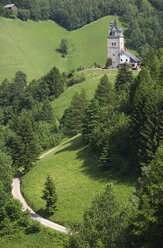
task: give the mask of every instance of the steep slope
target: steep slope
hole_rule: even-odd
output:
[[[98,167],[98,158],[97,154],[93,153],[90,148],[82,144],[82,137],[78,135],[58,146],[56,150],[37,162],[33,169],[25,175],[22,179],[21,189],[28,203],[36,212],[45,217],[48,218],[45,208],[45,202],[41,197],[43,193],[42,192],[47,175],[50,174],[55,183],[58,197],[58,211],[49,219],[60,224],[81,223],[83,211],[90,206],[92,198],[98,193],[103,191],[105,188],[107,183],[112,183],[115,187],[115,191],[118,202],[123,205],[128,202],[128,198],[134,190],[134,179],[127,177],[120,178],[108,171],[104,171]]]
[[[106,60],[107,46],[107,38],[109,23],[115,18],[112,16],[107,16],[83,27],[77,30],[70,32],[56,24],[55,22],[49,20],[36,22],[31,21],[23,22],[19,20],[15,20],[2,18],[0,20],[0,72],[0,82],[5,78],[9,78],[13,77],[16,71],[20,70],[27,74],[28,78],[28,81],[34,78],[38,78],[46,73],[55,65],[62,71],[67,71],[82,65],[85,67],[91,66],[95,62],[100,65],[104,65]],[[69,45],[68,55],[64,58],[56,50],[59,46],[60,42],[62,38],[67,38]]]

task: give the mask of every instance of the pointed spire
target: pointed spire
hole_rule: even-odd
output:
[[[113,26],[114,26],[117,31],[118,31],[119,27],[118,29],[118,24],[116,19],[116,15],[115,13],[115,18]]]

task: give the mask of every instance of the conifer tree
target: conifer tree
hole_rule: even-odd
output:
[[[140,186],[137,192],[138,202],[138,206],[137,213],[135,217],[132,221],[129,227],[129,232],[131,232],[130,241],[134,247],[148,247],[153,248],[162,246],[163,221],[163,213],[162,208],[163,204],[162,191],[163,165],[163,146],[161,145],[158,149],[155,156],[153,160],[149,166],[144,166],[142,169],[142,177],[140,182]]]
[[[162,99],[160,90],[156,86],[156,85],[152,80],[149,73],[145,68],[140,73],[138,77],[137,86],[134,98],[133,111],[131,117],[131,150],[133,154],[133,160],[135,157],[135,165],[140,166],[148,165],[154,157],[156,149],[159,145],[162,136],[161,132],[162,128],[162,112],[161,108],[162,104]]]
[[[54,121],[54,117],[52,107],[48,99],[46,99],[43,103],[42,109],[40,117],[40,121],[41,120],[51,123]]]
[[[49,174],[46,179],[45,185],[45,189],[43,191],[43,197],[42,197],[45,201],[46,199],[46,207],[49,215],[55,214],[54,213],[57,209],[57,199],[56,188],[54,183],[51,177],[50,176]]]
[[[58,97],[64,90],[64,82],[62,76],[59,71],[55,66],[42,80],[48,85],[49,90],[49,94],[50,96],[55,95],[53,96]]]
[[[133,75],[131,70],[129,70],[129,66],[130,67],[127,63],[125,63],[121,65],[118,71],[118,72],[115,84],[115,88],[116,90],[120,90],[124,88],[123,87],[127,84],[131,84],[133,81]]]
[[[84,214],[84,222],[71,238],[70,247],[74,247],[78,248],[83,247],[92,247],[99,248],[103,247],[104,248],[108,247],[112,248],[117,247],[116,244],[116,240],[117,232],[120,222],[120,217],[118,211],[119,207],[115,199],[111,185],[107,185],[105,192],[101,194],[96,196],[94,200],[92,201],[92,205],[90,209],[86,210]]]
[[[36,158],[38,154],[37,155],[37,151],[34,133],[33,120],[32,116],[27,112],[23,112],[17,119],[15,122],[14,127],[17,135],[13,140],[12,144],[13,158],[15,167],[24,166],[25,170],[29,170],[32,164],[32,163]]]
[[[88,103],[85,90],[84,90],[80,93],[82,94],[75,93],[72,99],[70,107],[66,109],[60,122],[60,127],[61,129],[66,135],[71,136],[75,135],[80,132],[81,132],[82,124],[82,120],[84,116],[84,110]]]
[[[101,112],[100,108],[99,103],[96,99],[92,99],[90,103],[86,109],[85,110],[85,114],[83,119],[82,132],[83,137],[85,142],[91,144],[95,143],[94,142],[94,136],[93,132],[100,122],[101,118]]]
[[[145,66],[150,72],[150,73],[152,80],[157,81],[159,80],[159,72],[160,74],[159,62],[157,57],[154,52],[153,48],[150,48],[146,55],[145,54],[143,62]]]
[[[107,75],[104,75],[101,79],[99,84],[95,92],[94,98],[98,100],[100,106],[105,106],[109,107],[110,105],[114,105],[115,101],[115,95],[112,84],[109,81]]]

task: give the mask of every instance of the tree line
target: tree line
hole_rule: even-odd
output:
[[[53,99],[58,97],[64,90],[65,81],[65,77],[61,75],[58,69],[55,66],[53,69],[39,80],[33,80],[28,86],[26,76],[21,70],[17,72],[12,80],[5,79],[0,86],[0,235],[9,235],[13,234],[18,230],[23,230],[27,233],[35,232],[39,231],[41,227],[38,223],[31,220],[27,212],[22,213],[22,207],[20,203],[12,198],[11,189],[12,179],[18,169],[24,167],[25,171],[29,171],[40,152],[58,144],[62,138],[57,126],[53,111],[50,103]]]
[[[79,28],[100,18],[107,15],[114,15],[115,13],[121,17],[122,22],[126,23],[128,28],[125,32],[125,36],[128,38],[128,42],[127,47],[137,50],[142,57],[146,51],[146,47],[151,46],[156,49],[158,48],[158,44],[163,36],[162,32],[163,8],[162,1],[160,0],[155,1],[149,0],[89,0],[61,0],[63,1],[57,0],[15,0],[14,2],[18,9],[18,17],[24,21],[30,18],[35,21],[40,20],[44,20],[51,19],[55,21],[61,25],[69,30],[73,30]],[[0,15],[5,15],[3,16],[14,18],[14,12],[7,10],[3,9],[4,4],[8,4],[8,0],[1,0]]]
[[[117,170],[123,174],[128,174],[130,170],[134,168],[138,172],[140,172],[142,166],[149,164],[153,158],[162,138],[162,95],[161,91],[162,85],[162,59],[159,60],[151,47],[146,55],[144,62],[144,66],[136,78],[133,77],[132,72],[127,64],[122,64],[118,72],[117,77],[114,87],[109,81],[106,75],[102,77],[96,91],[93,99],[89,102],[84,91],[79,95],[77,92],[73,97],[71,104],[65,111],[60,121],[60,130],[66,135],[71,136],[81,132],[85,143],[91,146],[93,150],[99,154],[99,166],[105,169],[110,169]]]
[[[74,228],[74,233],[70,239],[70,247],[83,248],[87,247],[90,248],[126,247],[137,248],[144,247],[148,248],[161,247],[161,234],[163,230],[162,198],[163,154],[162,139],[163,141],[163,104],[162,85],[163,79],[162,74],[163,62],[162,58],[157,57],[152,48],[148,50],[143,62],[144,66],[136,78],[133,77],[132,72],[127,64],[121,65],[117,75],[116,81],[114,87],[109,81],[106,75],[102,77],[93,98],[89,103],[83,90],[80,95],[76,93],[73,98],[70,106],[66,109],[60,122],[60,128],[65,135],[71,136],[81,132],[83,137],[84,142],[90,146],[94,152],[99,154],[99,165],[101,169],[118,172],[122,175],[129,175],[134,172],[140,177],[136,192],[132,197],[127,206],[123,207],[118,205],[114,195],[114,190],[109,184],[104,192],[96,197],[92,202],[92,206],[85,211],[82,224]]]

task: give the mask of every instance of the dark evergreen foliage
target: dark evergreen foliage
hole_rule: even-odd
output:
[[[68,40],[66,39],[62,39],[60,45],[59,51],[62,55],[62,57],[66,57],[64,56],[67,55],[68,51]]]
[[[86,210],[84,214],[84,222],[75,232],[70,239],[70,247],[82,248],[86,247],[91,248],[108,248],[119,247],[116,244],[116,239],[120,230],[121,219],[119,211],[119,207],[115,199],[112,187],[109,184],[106,188],[105,192],[101,194],[96,196],[94,200],[92,201],[92,205],[90,209]]]
[[[33,161],[35,161],[36,157],[37,157],[38,153],[36,146],[36,143],[34,135],[34,121],[31,115],[26,112],[24,112],[18,117],[14,124],[14,128],[16,133],[16,136],[12,143],[12,151],[16,158],[13,155],[13,162],[15,167],[23,166],[27,171],[29,170],[31,166]]]
[[[68,136],[71,136],[76,135],[76,134],[81,132],[82,128],[82,120],[84,116],[84,111],[88,103],[87,97],[86,96],[86,92],[83,90],[80,95],[76,92],[72,99],[70,107],[65,110],[63,115],[60,121],[60,128],[63,133]]]
[[[64,90],[64,83],[63,78],[59,71],[55,66],[43,79],[42,77],[42,81],[48,86],[49,90],[49,96],[53,96],[57,98]]]
[[[132,72],[133,71],[129,70],[130,66],[129,64],[125,63],[121,65],[117,75],[115,86],[116,90],[120,90],[123,89],[126,84],[131,84],[133,81],[133,77]]]
[[[57,197],[55,185],[51,177],[48,175],[46,179],[45,188],[43,191],[43,197],[42,197],[45,201],[46,199],[46,206],[48,214],[50,215],[54,214],[57,209],[57,203],[56,205],[57,200]]]
[[[154,157],[156,150],[158,147],[162,138],[162,98],[160,90],[160,87],[157,86],[155,82],[153,82],[148,71],[144,69],[139,73],[139,77],[137,84],[138,83],[135,94],[134,98],[134,102],[133,111],[131,115],[131,150],[134,155],[133,157],[135,161],[135,165],[140,166],[148,165]]]

